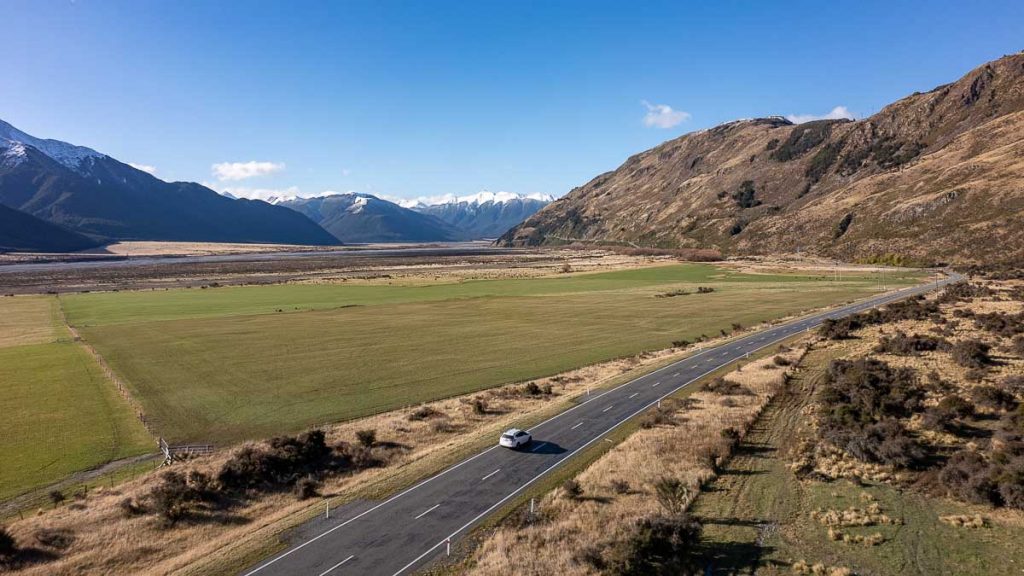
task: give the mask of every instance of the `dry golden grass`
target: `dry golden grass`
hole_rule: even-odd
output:
[[[23,345],[51,342],[58,337],[59,315],[56,298],[52,296],[31,296],[0,297],[0,348]]]
[[[53,510],[44,511],[8,526],[21,545],[35,545],[35,533],[43,529],[68,530],[76,538],[57,560],[32,566],[18,572],[27,576],[88,574],[206,574],[228,572],[232,566],[252,560],[252,554],[272,549],[280,532],[323,510],[322,500],[301,501],[289,493],[267,495],[232,509],[219,521],[188,523],[172,529],[163,529],[155,515],[128,516],[120,506],[127,498],[144,503],[147,495],[160,480],[160,471],[109,489],[102,489]],[[526,384],[506,386],[464,397],[457,397],[326,427],[329,442],[354,441],[357,430],[375,429],[379,440],[403,446],[386,450],[390,465],[352,475],[326,479],[320,491],[335,506],[354,498],[380,496],[443,467],[457,457],[488,443],[501,430],[547,417],[565,409],[569,401],[589,388],[598,388],[617,381],[633,371],[644,371],[686,355],[680,350],[669,350],[604,363],[533,381],[543,389],[550,385],[553,394],[534,396],[521,393]],[[172,467],[182,472],[197,470],[213,473],[235,452],[228,450]],[[438,413],[423,420],[410,419],[410,415],[425,405]],[[474,413],[472,399],[485,399],[490,413],[483,415]]]
[[[944,523],[957,527],[974,528],[981,528],[985,526],[984,518],[979,514],[975,514],[973,515],[956,515],[942,516],[938,519]]]
[[[546,495],[539,503],[537,522],[524,526],[503,526],[490,535],[476,552],[468,573],[484,575],[577,575],[594,573],[593,567],[576,559],[579,551],[625,539],[636,520],[660,512],[653,484],[667,477],[682,480],[690,489],[691,499],[697,487],[713,476],[707,454],[720,446],[724,429],[746,430],[781,385],[785,372],[777,368],[770,357],[752,363],[725,376],[747,387],[753,394],[732,396],[726,406],[717,394],[701,391],[691,393],[693,407],[678,407],[673,416],[678,424],[639,430],[588,467],[576,479],[582,489],[582,498],[567,498],[560,489]],[[614,488],[613,483],[627,481],[630,488],[625,494]],[[794,361],[801,352],[791,351],[782,355]]]

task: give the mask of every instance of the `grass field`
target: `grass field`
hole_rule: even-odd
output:
[[[1018,544],[1024,540],[1024,527],[1014,515],[922,495],[911,489],[902,490],[880,483],[855,484],[847,480],[828,482],[798,480],[788,467],[788,460],[779,457],[794,447],[793,438],[799,437],[798,427],[807,426],[806,401],[798,390],[810,386],[809,379],[821,378],[829,357],[827,350],[812,352],[804,363],[812,368],[799,372],[789,388],[794,391],[780,396],[765,412],[719,478],[697,498],[693,511],[705,523],[704,542],[716,574],[793,574],[792,564],[799,562],[852,569],[853,573],[922,576],[937,574],[1021,574],[1024,569],[1024,552]],[[883,513],[903,523],[899,524],[840,528],[843,533],[866,537],[879,532],[885,541],[875,546],[829,540],[826,527],[811,518],[811,511],[854,508],[865,509],[871,502],[879,504]],[[955,527],[939,521],[940,516],[980,513],[988,519],[985,528]]]
[[[56,298],[40,296],[0,298],[0,412],[3,416],[3,425],[0,429],[0,501],[31,488],[58,480],[73,472],[95,466],[114,459],[153,450],[153,442],[110,383],[106,382],[93,360],[81,345],[72,342],[60,324]]]
[[[477,281],[420,286],[298,285],[73,295],[64,299],[71,320],[130,385],[160,432],[171,440],[224,443],[293,431],[318,423],[336,421],[557,372],[611,358],[669,347],[673,340],[715,334],[736,322],[746,325],[866,295],[876,289],[875,277],[848,278],[838,284],[807,276],[741,274],[706,265],[675,265],[627,271],[540,279]],[[698,284],[715,287],[715,292],[657,299],[656,294],[682,287],[694,290]]]

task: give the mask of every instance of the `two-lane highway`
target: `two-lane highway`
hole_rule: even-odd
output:
[[[410,572],[444,553],[446,542],[464,535],[466,531],[549,472],[606,435],[627,420],[655,405],[658,401],[719,368],[816,326],[827,318],[837,318],[925,292],[962,278],[953,274],[943,280],[879,296],[756,332],[705,350],[618,387],[585,397],[581,403],[530,429],[535,442],[518,451],[492,447],[378,504],[354,503],[334,511],[331,520],[317,520],[298,530],[295,543],[290,549],[244,573],[248,576],[292,575],[327,576],[350,574],[391,576]]]

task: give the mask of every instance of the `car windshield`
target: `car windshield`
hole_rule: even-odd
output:
[[[510,434],[506,433],[507,434],[503,434],[502,437],[504,439],[512,439],[514,435]]]

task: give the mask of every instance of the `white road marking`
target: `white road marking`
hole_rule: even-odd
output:
[[[531,449],[530,452],[535,452],[548,443],[546,442],[541,442]]]
[[[583,424],[582,420],[581,422],[578,423],[570,428],[570,430],[573,430],[577,428]]]
[[[346,563],[354,558],[354,555],[350,555],[350,556],[321,573],[319,576],[324,576],[335,569]]]
[[[660,382],[656,382],[651,386],[653,387],[657,387],[662,382],[658,381]]]
[[[480,481],[485,481],[489,478],[500,472],[500,468],[499,468],[483,477]]]
[[[627,398],[630,399],[631,399],[637,396],[638,394],[639,393],[634,393]]]
[[[607,412],[613,408],[614,406],[615,405],[611,405],[602,410],[602,412]]]
[[[428,509],[415,517],[414,519],[418,519],[424,516],[434,510],[440,506],[440,504],[438,504]]]
[[[676,372],[671,376],[675,377],[679,376],[679,372]]]

